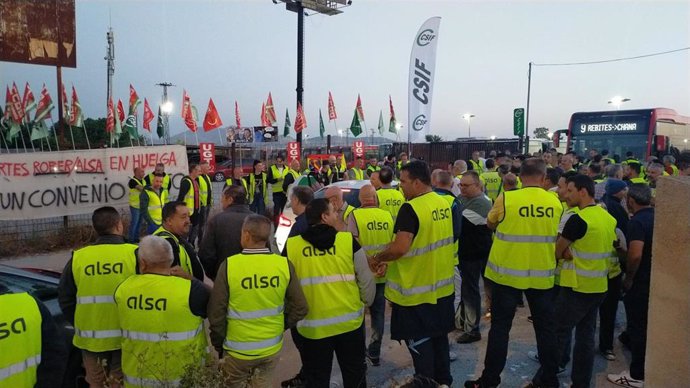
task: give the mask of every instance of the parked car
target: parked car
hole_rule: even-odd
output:
[[[85,373],[82,367],[81,351],[73,346],[72,341],[74,333],[74,328],[64,317],[58,303],[58,286],[60,278],[60,273],[48,270],[38,269],[22,269],[0,264],[0,282],[14,293],[27,292],[43,303],[49,310],[59,328],[69,350],[69,357],[66,371],[62,382],[56,382],[55,386],[64,388],[77,387],[89,387],[84,378]]]
[[[232,177],[232,160],[227,160],[223,162],[216,165],[215,173],[214,171],[213,176],[213,180],[217,182],[223,182],[227,179]],[[241,161],[243,175],[246,175],[252,173],[253,167],[253,159],[246,159]],[[239,166],[237,163],[235,167]],[[240,161],[236,161],[239,163]]]
[[[326,189],[332,186],[340,187],[343,192],[343,199],[349,204],[356,208],[360,207],[359,194],[359,190],[371,181],[368,180],[347,180],[334,183],[319,189],[314,194],[314,198],[324,198]],[[296,216],[290,206],[289,200],[280,216],[278,225],[275,234],[276,245],[281,253],[286,242],[291,228],[295,221]],[[394,181],[392,186],[397,187],[397,182]],[[288,192],[288,199],[291,192],[292,186]],[[307,178],[304,175],[297,179]]]

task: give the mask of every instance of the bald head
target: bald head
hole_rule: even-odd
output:
[[[362,207],[366,207],[371,206],[375,207],[378,206],[377,201],[377,197],[376,190],[373,186],[368,184],[362,187],[359,192],[359,200]]]
[[[333,206],[337,210],[341,208],[343,204],[343,195],[342,190],[336,186],[332,186],[327,189],[325,193],[325,197]]]

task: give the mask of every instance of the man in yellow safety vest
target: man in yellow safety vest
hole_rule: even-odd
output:
[[[271,221],[266,217],[254,214],[247,217],[241,226],[241,238],[242,252],[228,257],[220,266],[209,303],[209,317],[212,344],[223,356],[221,367],[224,371],[225,381],[230,387],[239,386],[272,387],[272,374],[278,362],[283,343],[283,333],[307,315],[308,310],[307,303],[294,267],[285,257],[274,254],[266,247],[271,233]]]
[[[173,261],[171,266],[174,273],[185,272],[191,275],[202,282],[204,278],[204,271],[193,246],[187,241],[186,237],[190,230],[190,220],[188,208],[184,202],[176,201],[167,203],[163,206],[162,215],[162,225],[152,234],[164,238],[171,245],[173,252]]]
[[[162,224],[162,212],[163,206],[168,202],[168,192],[162,188],[163,176],[157,174],[153,179],[151,185],[147,185],[140,196],[140,207],[143,217],[147,223],[147,234],[153,234]]]
[[[139,231],[142,219],[139,201],[140,195],[143,191],[145,186],[144,175],[144,169],[137,167],[133,169],[134,176],[128,181],[129,193],[130,217],[129,235],[128,240],[132,243],[137,243],[139,240]]]
[[[63,270],[58,289],[58,301],[66,320],[74,325],[73,345],[82,351],[83,364],[86,371],[86,381],[93,387],[102,387],[108,381],[113,381],[118,387],[122,379],[121,360],[121,334],[116,307],[113,296],[116,288],[123,281],[136,273],[137,262],[135,252],[138,246],[126,243],[123,237],[123,227],[120,213],[114,207],[102,207],[95,210],[92,216],[92,225],[98,236],[95,243],[75,251]]]

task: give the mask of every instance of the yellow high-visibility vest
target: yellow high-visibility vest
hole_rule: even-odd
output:
[[[42,345],[42,317],[35,299],[27,293],[0,295],[0,323],[2,324],[0,332],[0,387],[17,388],[33,388],[37,381],[37,369],[41,361]]]
[[[393,239],[393,232],[394,222],[390,213],[386,210],[373,207],[371,208],[361,208],[355,209],[352,213],[358,228],[359,238],[359,242],[367,256],[372,256],[382,251]],[[385,275],[381,277],[376,277],[376,283],[385,283],[386,279]]]
[[[139,201],[139,197],[141,193],[141,191],[136,188],[130,188],[129,191],[129,206],[138,209],[140,205]],[[143,187],[145,186],[145,185],[144,181],[139,179],[135,177],[130,178],[132,179],[139,185]]]

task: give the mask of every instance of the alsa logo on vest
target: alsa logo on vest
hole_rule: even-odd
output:
[[[280,287],[280,281],[278,276],[263,276],[259,277],[256,273],[251,277],[246,277],[241,280],[241,287],[244,289],[248,289],[269,288],[276,288]]]
[[[96,264],[91,264],[85,267],[84,272],[87,276],[104,275],[113,274],[123,274],[123,263],[113,263],[115,264],[107,263],[102,264],[99,262],[94,263]]]
[[[376,221],[371,221],[366,224],[367,229],[371,231],[379,230],[389,230],[389,224],[388,222]]]
[[[24,318],[18,318],[10,323],[6,322],[0,322],[0,340],[4,339],[8,337],[12,334],[21,334],[27,331],[27,327]]]
[[[444,209],[436,209],[432,211],[432,219],[433,221],[437,221],[451,218],[450,209],[451,208],[446,208]]]
[[[162,298],[156,299],[152,297],[144,297],[141,293],[137,296],[128,297],[127,302],[127,307],[131,309],[138,310],[151,310],[166,311],[167,305],[167,298]]]
[[[535,217],[540,218],[544,217],[553,218],[555,213],[554,207],[547,207],[530,205],[528,206],[524,206],[519,208],[518,214],[522,217]]]
[[[395,206],[399,207],[402,205],[402,201],[398,199],[386,199],[385,204],[387,206]]]
[[[329,248],[325,250],[321,250],[311,246],[307,246],[302,249],[302,254],[304,257],[321,256],[330,255],[334,255],[336,254],[336,250],[335,246]]]

